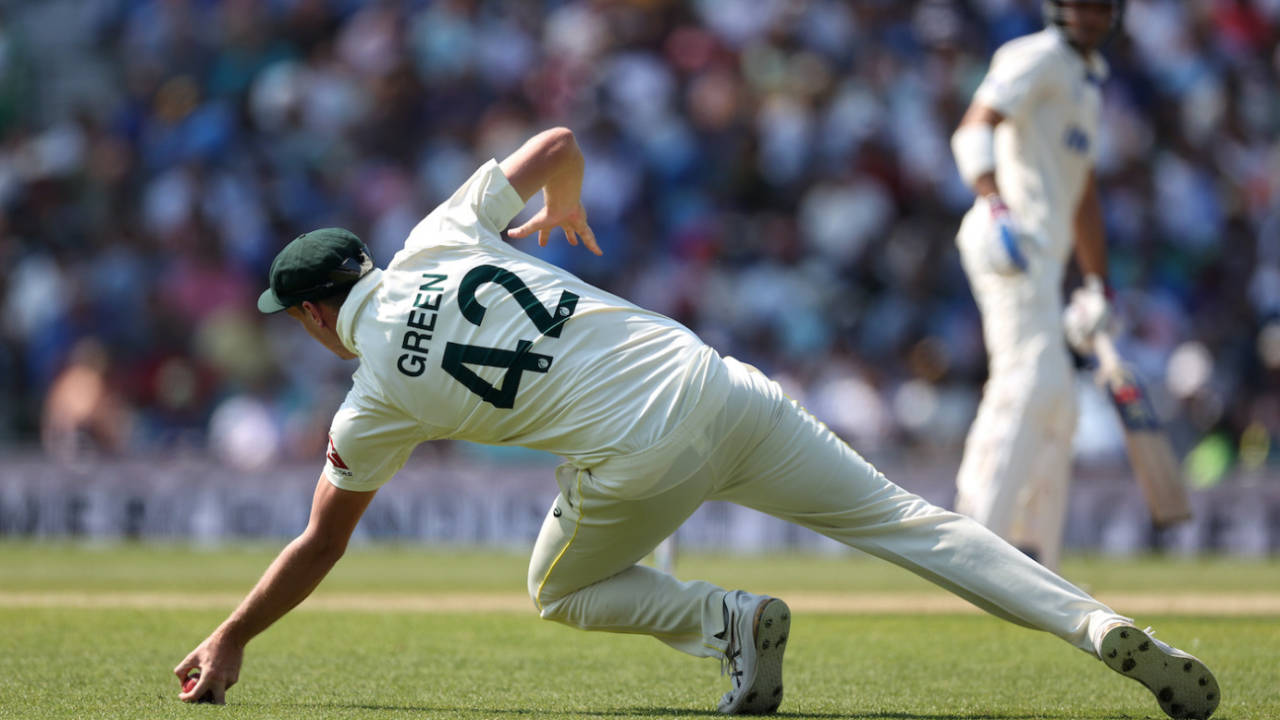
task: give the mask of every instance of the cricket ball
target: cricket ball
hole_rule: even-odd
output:
[[[186,693],[191,691],[197,684],[201,674],[197,671],[187,676],[182,685],[182,692]],[[208,691],[194,702],[201,703],[213,703],[212,691]]]

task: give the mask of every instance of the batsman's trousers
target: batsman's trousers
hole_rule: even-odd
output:
[[[1061,291],[1064,260],[1044,252],[1034,257],[1029,273],[1006,276],[991,272],[982,261],[982,244],[991,241],[985,209],[968,213],[958,235],[961,259],[982,316],[984,341],[989,355],[989,375],[975,421],[970,429],[957,479],[956,511],[973,518],[1018,547],[1033,551],[1045,566],[1056,570],[1060,561],[1071,471],[1072,445],[1077,418],[1074,373],[1063,338]]]
[[[805,526],[841,542],[904,567],[1008,621],[1053,633],[1079,648],[1093,653],[1097,633],[1118,615],[1076,587],[1030,559],[971,518],[938,508],[892,483],[756,369],[726,357],[732,389],[715,419],[661,447],[582,471],[565,464],[556,471],[560,491],[535,543],[528,575],[528,589],[542,617],[582,629],[647,634],[691,655],[717,657],[725,651],[722,602],[726,590],[704,581],[685,582],[638,563],[708,499],[730,501]],[[642,476],[636,486],[660,489],[640,497],[623,497],[619,473],[640,473],[646,465],[670,474],[672,481],[655,483]]]

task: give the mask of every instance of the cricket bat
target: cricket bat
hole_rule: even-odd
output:
[[[1145,386],[1130,366],[1120,357],[1109,334],[1099,332],[1094,337],[1093,343],[1098,362],[1095,379],[1107,392],[1122,421],[1126,447],[1131,467],[1148,506],[1155,528],[1168,528],[1190,519],[1191,511],[1187,491],[1181,475],[1178,461],[1155,413]]]

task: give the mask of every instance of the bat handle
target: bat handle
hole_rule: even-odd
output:
[[[1112,370],[1121,366],[1121,361],[1113,340],[1109,333],[1102,331],[1098,331],[1094,336],[1092,340],[1095,353],[1097,357],[1100,367],[1108,370]]]

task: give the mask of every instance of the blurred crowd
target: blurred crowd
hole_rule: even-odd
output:
[[[54,457],[212,452],[233,468],[321,456],[325,429],[355,367],[318,348],[288,318],[262,317],[253,306],[275,252],[299,232],[334,224],[354,229],[385,265],[413,225],[489,157],[501,158],[529,135],[556,124],[573,128],[588,159],[584,203],[606,254],[602,260],[562,243],[532,251],[615,293],[679,319],[721,351],[760,366],[873,461],[934,456],[956,462],[986,371],[978,316],[953,244],[959,219],[973,199],[957,176],[947,141],[997,46],[1043,27],[1039,2],[1023,0],[43,0],[0,5],[0,447],[42,446]],[[1197,483],[1265,471],[1280,424],[1280,0],[1128,0],[1122,29],[1109,44],[1099,168],[1115,288],[1127,335],[1122,348],[1138,362]],[[1085,393],[1081,454],[1116,452],[1120,437],[1100,395]],[[474,452],[445,445],[427,452]]]

